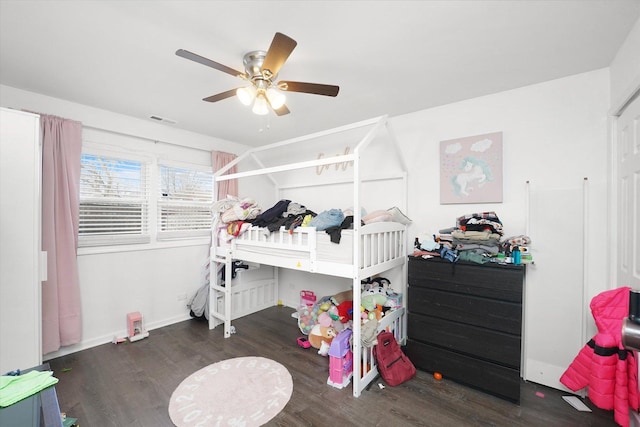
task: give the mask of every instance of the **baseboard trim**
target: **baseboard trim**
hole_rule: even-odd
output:
[[[87,340],[74,345],[62,347],[59,350],[43,355],[43,361],[46,361],[71,354],[105,344],[112,343],[114,337],[123,338],[127,336],[127,332],[124,328],[109,334]],[[162,320],[145,324],[147,331],[149,331],[191,319],[191,316],[187,313],[167,319]]]

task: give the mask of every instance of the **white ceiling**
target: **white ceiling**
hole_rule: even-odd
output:
[[[622,42],[640,15],[640,0],[360,1],[64,1],[0,0],[0,83],[10,86],[148,120],[153,115],[175,120],[179,128],[250,145],[261,145],[386,114],[394,116],[609,66]],[[289,116],[257,116],[233,97],[216,103],[203,102],[202,98],[243,85],[240,79],[174,55],[178,48],[189,50],[235,69],[242,70],[242,56],[248,51],[268,48],[275,32],[282,32],[299,42],[277,79],[340,85],[337,98],[295,93],[288,94]]]

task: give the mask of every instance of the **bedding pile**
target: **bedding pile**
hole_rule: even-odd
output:
[[[292,231],[298,227],[314,227],[319,231],[325,231],[330,237],[332,243],[340,243],[342,230],[353,228],[353,212],[349,209],[344,210],[335,208],[323,211],[318,214],[300,203],[285,199],[281,200],[263,212],[262,208],[251,198],[240,199],[229,195],[226,199],[215,202],[213,206],[214,222],[214,227],[219,230],[219,237],[226,242],[242,234],[250,227],[262,227],[265,233],[270,233],[282,229]],[[395,207],[386,210],[377,210],[368,214],[364,211],[361,221],[363,225],[383,221],[394,221],[407,225],[412,221],[403,214],[399,208]]]

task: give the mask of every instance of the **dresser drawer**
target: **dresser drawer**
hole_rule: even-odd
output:
[[[445,380],[450,379],[497,396],[518,404],[520,400],[520,378],[519,369],[510,368],[423,343],[410,338],[403,350],[407,356],[418,369],[430,372],[440,372]]]
[[[506,301],[494,300],[444,291],[428,288],[410,286],[408,290],[408,311],[412,314],[420,314],[461,323],[517,335],[521,335],[522,313],[520,304]]]
[[[436,289],[518,303],[522,303],[522,296],[523,266],[463,263],[459,262],[453,263],[438,258],[426,259],[409,257],[408,281],[409,286]]]
[[[519,369],[521,356],[521,339],[519,335],[514,335],[438,318],[410,313],[408,317],[408,338],[418,341],[447,349],[473,357],[509,367]]]

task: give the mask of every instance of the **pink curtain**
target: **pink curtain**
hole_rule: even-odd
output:
[[[82,334],[81,306],[77,260],[77,248],[79,213],[79,192],[81,163],[82,123],[53,116],[41,115],[42,143],[42,247],[48,254],[48,264],[47,279],[42,286],[42,350],[44,354],[56,351],[62,346],[71,345],[80,342]]]
[[[217,182],[217,189],[216,200],[220,200],[225,198],[229,195],[234,196],[238,196],[238,183],[236,178],[231,180]],[[214,173],[238,157],[234,154],[216,151],[212,151],[212,161]],[[232,166],[227,173],[237,173],[237,166]]]

